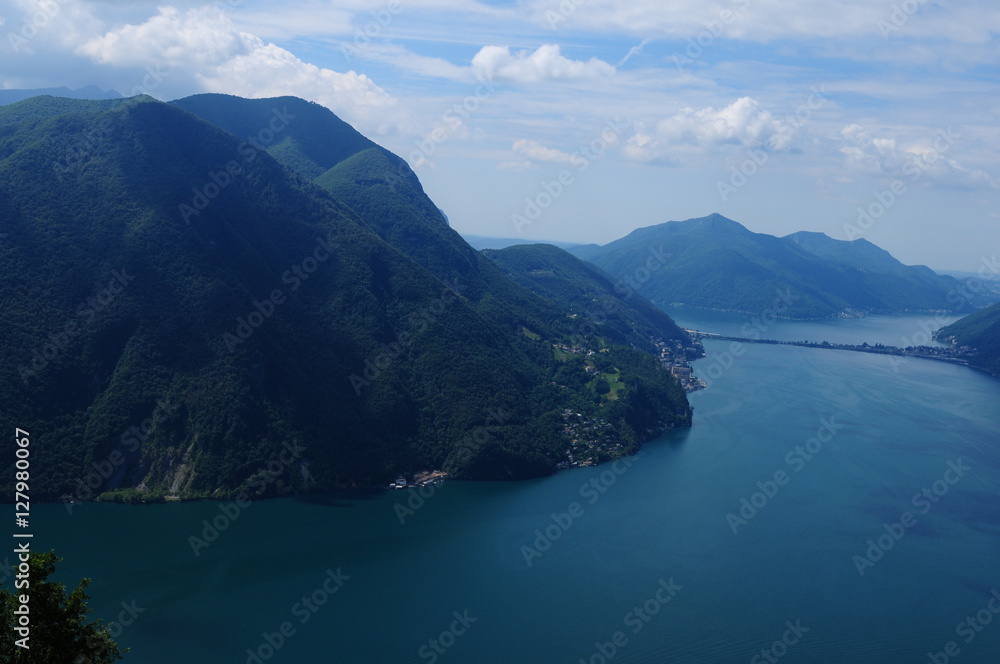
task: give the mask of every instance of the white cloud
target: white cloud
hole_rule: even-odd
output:
[[[0,42],[0,50],[6,62],[16,67],[35,64],[28,60],[40,54],[45,54],[52,50],[64,48],[68,44],[78,43],[82,35],[99,28],[100,23],[93,17],[91,7],[78,0],[63,0],[41,3],[36,0],[0,0],[0,24],[8,28]]]
[[[218,66],[232,57],[246,53],[251,49],[219,9],[212,7],[190,10],[183,14],[175,7],[161,7],[157,15],[138,25],[128,24],[91,39],[76,48],[78,52],[101,64],[122,65],[159,63],[171,68],[186,66],[199,69]]]
[[[924,137],[903,142],[895,138],[874,136],[858,124],[844,126],[840,133],[840,139],[845,143],[839,149],[850,169],[866,173],[926,183],[933,180],[935,184],[957,187],[1000,189],[1000,181],[983,170],[967,167],[947,156],[953,145],[961,136],[951,128],[935,131],[929,129]]]
[[[482,48],[472,59],[472,69],[479,79],[507,81],[526,84],[554,81],[574,81],[589,80],[609,77],[615,73],[615,67],[594,57],[585,62],[568,59],[561,54],[559,46],[554,44],[544,44],[532,52],[525,50],[512,53],[509,47],[489,45]]]
[[[631,47],[624,57],[616,64],[616,69],[621,67],[634,57],[640,54],[645,46],[654,41],[654,39],[646,38],[641,41],[640,43],[635,46]]]
[[[236,29],[229,17],[217,7],[204,7],[182,11],[171,7],[161,7],[158,14],[139,24],[127,24],[90,39],[75,50],[100,64],[118,67],[155,66],[164,69],[169,75],[173,89],[186,89],[187,95],[196,92],[220,92],[255,98],[285,95],[294,95],[323,104],[350,123],[364,131],[381,134],[399,131],[406,124],[396,100],[365,75],[352,71],[341,73],[302,61],[287,50]]]
[[[573,156],[555,149],[546,147],[535,141],[526,139],[520,139],[513,144],[512,149],[515,153],[530,160],[553,163],[569,163],[573,160]]]
[[[641,125],[625,142],[622,153],[630,160],[642,162],[675,162],[684,155],[727,146],[764,149],[770,152],[789,151],[795,147],[796,129],[786,121],[775,116],[751,97],[743,97],[723,108],[708,107],[699,109],[683,108],[674,115],[659,120],[651,131]]]

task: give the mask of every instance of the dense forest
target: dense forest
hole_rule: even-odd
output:
[[[119,101],[82,101],[40,96],[0,108],[0,206],[4,339],[0,347],[0,405],[11,423],[32,435],[33,489],[36,498],[145,500],[232,495],[254,486],[271,493],[383,483],[397,475],[438,468],[468,479],[512,479],[551,473],[572,454],[565,415],[569,410],[614,432],[585,452],[596,460],[628,452],[666,427],[690,424],[690,410],[681,391],[652,355],[598,334],[581,340],[576,319],[558,303],[518,285],[491,259],[473,250],[452,230],[401,160],[374,145],[322,107],[292,98],[257,101],[207,94],[171,105],[144,98]]]

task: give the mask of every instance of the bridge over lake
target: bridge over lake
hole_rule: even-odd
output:
[[[916,346],[904,348],[879,344],[872,345],[865,343],[860,345],[823,342],[801,341],[790,341],[730,336],[690,329],[684,329],[695,338],[702,339],[762,344],[798,346],[812,348],[838,350],[920,358],[941,361],[968,366],[968,361],[962,357],[958,350],[949,347]]]

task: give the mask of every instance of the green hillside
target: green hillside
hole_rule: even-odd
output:
[[[562,303],[541,297],[511,280],[496,264],[471,248],[448,224],[442,212],[427,197],[419,181],[404,160],[371,142],[346,124],[323,117],[329,111],[295,98],[250,101],[221,95],[200,95],[173,103],[196,111],[218,102],[225,111],[214,111],[209,117],[231,132],[249,131],[267,117],[264,108],[285,107],[297,117],[284,131],[296,139],[287,145],[310,146],[313,155],[326,155],[321,159],[305,159],[294,150],[268,150],[278,161],[310,178],[319,170],[325,169],[314,181],[351,209],[383,239],[447,283],[461,281],[467,301],[494,329],[498,341],[519,345],[526,339],[550,339],[571,340],[578,336],[579,322],[567,316]],[[686,421],[688,410],[686,398],[675,399],[676,382],[661,373],[655,359],[643,353],[632,359],[632,343],[617,349],[616,344],[593,338],[585,345],[604,344],[603,350],[643,371],[628,383],[627,389],[616,391],[614,402],[594,396],[595,374],[587,374],[578,358],[559,357],[555,370],[564,378],[572,364],[575,388],[585,389],[595,402],[575,408],[607,419],[630,442],[652,437],[659,429],[654,421],[675,423]],[[639,406],[644,385],[664,396],[663,400],[652,399]],[[549,363],[553,358],[532,357],[537,364]],[[302,169],[301,164],[307,161],[317,164],[315,169]]]
[[[651,339],[678,340],[690,346],[690,338],[669,316],[640,296],[630,292],[620,283],[617,288],[609,276],[598,268],[552,245],[536,244],[511,246],[501,250],[484,250],[484,254],[502,267],[507,275],[530,290],[555,303],[578,320],[581,334],[603,337],[614,343],[654,351]]]
[[[665,383],[652,356],[610,348],[604,368],[628,378],[628,389],[611,399],[596,392],[592,381],[565,380],[568,362],[552,351],[574,333],[563,311],[507,279],[496,265],[459,243],[451,256],[428,239],[424,257],[442,256],[440,265],[407,255],[381,238],[395,228],[376,209],[357,212],[363,193],[350,206],[261,150],[279,144],[258,145],[179,108],[144,97],[116,103],[35,98],[0,108],[0,207],[4,340],[0,347],[0,406],[11,424],[31,432],[35,497],[81,496],[83,483],[100,474],[88,497],[113,488],[124,499],[176,496],[224,496],[256,484],[278,492],[377,483],[425,468],[443,468],[463,478],[502,479],[548,474],[568,456],[560,415],[567,407],[614,424],[616,444],[594,450],[605,457],[627,452],[665,425],[690,423],[688,404],[667,405],[653,399]],[[320,167],[349,150],[316,145],[311,160]],[[290,463],[282,455],[292,440],[305,450]],[[272,118],[284,111],[284,100],[265,100]],[[286,113],[309,117],[298,99]],[[448,226],[431,215],[425,224],[439,230]],[[420,201],[408,215],[423,216],[427,205]],[[255,113],[262,100],[241,100]],[[278,155],[300,155],[299,144]]]
[[[939,330],[936,336],[939,340],[952,339],[958,345],[971,347],[975,349],[970,361],[972,365],[1000,376],[1000,304],[999,303],[963,318]]]

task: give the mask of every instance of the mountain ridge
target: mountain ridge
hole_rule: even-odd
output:
[[[819,318],[840,315],[857,315],[922,310],[952,310],[956,299],[949,296],[961,285],[952,277],[941,276],[924,266],[905,266],[879,247],[865,240],[839,241],[820,233],[799,232],[781,238],[751,231],[735,221],[716,213],[705,217],[642,227],[609,244],[568,248],[571,254],[592,262],[612,274],[627,275],[640,269],[651,247],[670,257],[644,280],[644,295],[660,306],[676,304],[749,313],[767,308],[771,303],[770,294],[792,288],[797,300],[785,315],[794,318]],[[972,310],[974,303],[959,301],[960,310]]]

